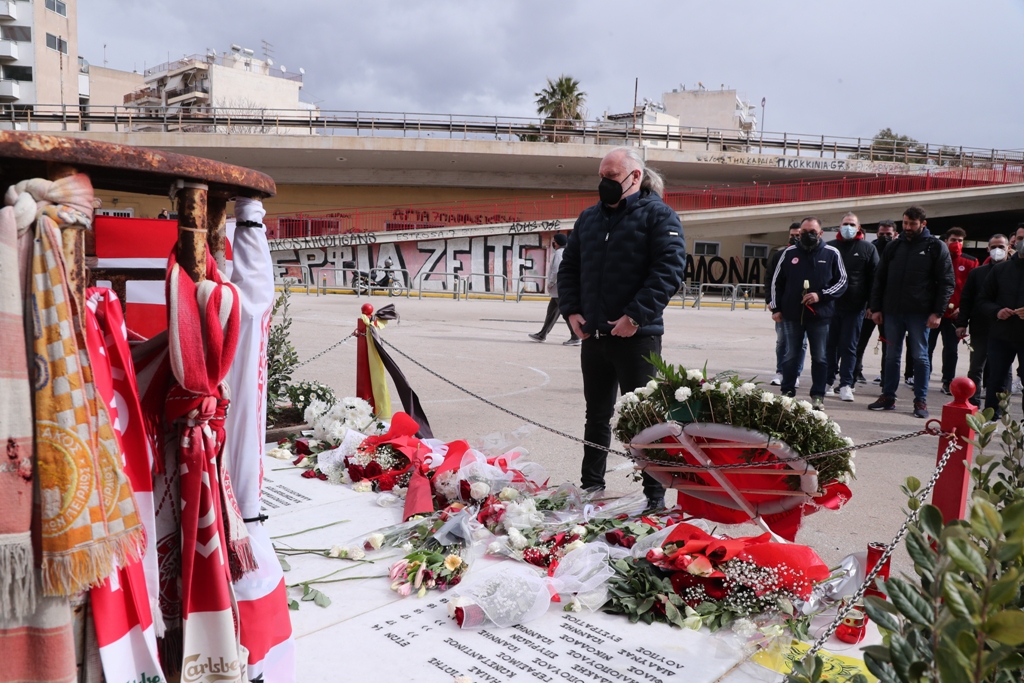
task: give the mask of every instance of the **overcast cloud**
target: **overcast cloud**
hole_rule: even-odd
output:
[[[930,143],[1020,149],[1024,78],[1020,38],[1024,33],[1024,3],[1020,0],[957,1],[953,0],[859,0],[841,3],[820,0],[688,1],[523,0],[519,2],[452,0],[407,1],[389,0],[177,0],[168,3],[139,0],[91,0],[79,3],[79,53],[94,64],[103,64],[104,43],[109,67],[131,70],[211,48],[222,53],[233,42],[260,52],[261,38],[273,44],[275,63],[305,70],[305,98],[325,109],[533,116],[533,94],[550,78],[565,73],[581,80],[590,117],[631,109],[634,78],[639,77],[640,97],[655,99],[678,85],[733,86],[755,103],[767,97],[766,130],[869,138],[883,126]]]

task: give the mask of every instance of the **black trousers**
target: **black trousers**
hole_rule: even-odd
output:
[[[958,360],[958,345],[960,341],[956,334],[956,324],[954,319],[943,317],[938,328],[929,330],[929,357],[931,366],[935,367],[931,360],[940,337],[943,345],[942,356],[942,384],[949,384],[955,378],[956,368]]]
[[[865,318],[862,324],[860,332],[860,338],[857,347],[857,354],[856,361],[855,376],[859,376],[863,375],[863,356],[874,332],[877,327],[871,318]],[[888,345],[883,342],[881,346],[881,370],[880,375],[884,373],[886,346]]]
[[[539,333],[539,337],[546,338],[553,328],[559,317],[559,302],[557,297],[552,297],[549,302],[544,323],[542,329]],[[577,339],[576,335],[566,319],[566,323],[569,328],[570,334],[570,339]]]
[[[985,408],[994,408],[997,416],[1002,413],[999,408],[999,394],[1010,391],[1010,371],[1015,357],[1020,364],[1024,365],[1024,343],[1015,343],[990,336],[988,344],[988,356],[987,361],[989,373],[988,378],[989,382],[986,387],[986,393]]]
[[[661,354],[662,339],[661,335],[635,336],[626,338],[609,336],[590,337],[582,341],[581,360],[586,406],[586,419],[584,437],[587,441],[608,447],[611,440],[611,421],[617,394],[629,392],[645,385],[657,372],[645,358],[653,352]],[[607,452],[592,446],[584,446],[581,480],[583,488],[603,487],[605,483]],[[644,472],[643,485],[645,494],[650,498],[664,496],[664,487]]]

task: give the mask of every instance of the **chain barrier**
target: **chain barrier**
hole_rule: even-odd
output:
[[[481,396],[445,377],[416,360],[383,338],[382,342],[406,359],[431,375],[470,396],[500,411],[544,430],[580,444],[598,449],[636,461],[631,453],[588,441],[541,423],[512,411]],[[938,435],[938,430],[934,428],[926,428],[918,431],[869,442],[847,446],[804,456],[802,460],[807,462],[851,451],[899,441],[924,435]],[[771,467],[779,465],[778,461],[744,463],[742,462],[716,465],[688,466],[702,471],[723,470],[756,467]],[[653,464],[680,465],[680,461],[670,461],[642,458],[646,462]]]
[[[349,339],[357,335],[355,331],[339,341],[317,354],[306,360],[296,364],[295,368],[301,367],[323,356],[327,353],[341,345],[342,345]]]
[[[832,636],[847,614],[864,595],[865,591],[872,586],[877,576],[903,538],[908,533],[910,525],[917,521],[920,508],[912,510],[903,523],[893,540],[887,547],[854,595],[847,599],[845,608],[840,608],[834,620],[808,651],[806,656],[810,657],[815,655]],[[943,470],[954,452],[962,448],[959,438],[951,434],[951,439],[949,444],[939,461],[929,481],[921,492],[916,498],[920,501],[926,500],[930,494]]]

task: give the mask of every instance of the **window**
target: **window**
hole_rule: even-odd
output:
[[[2,68],[2,76],[3,80],[9,80],[30,82],[33,80],[31,67],[8,65],[4,65]]]
[[[125,208],[123,209],[96,209],[96,215],[104,215],[117,217],[134,218],[134,208]]]
[[[31,27],[23,26],[5,26],[0,26],[0,39],[18,42],[31,42]]]
[[[46,44],[47,48],[58,51],[64,54],[68,54],[68,46],[66,41],[57,36],[47,33],[46,36]]]
[[[46,9],[54,12],[62,16],[67,16],[67,8],[66,3],[59,0],[45,0],[45,5]]]
[[[695,241],[693,256],[718,256],[720,249],[720,243],[716,242]]]
[[[762,259],[768,257],[769,249],[769,245],[765,244],[757,244],[747,243],[743,245],[743,259],[753,258]]]

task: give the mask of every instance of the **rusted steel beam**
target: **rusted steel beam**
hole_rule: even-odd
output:
[[[207,243],[220,271],[224,272],[226,265],[225,253],[226,235],[227,196],[211,193],[208,198],[207,221]]]
[[[207,246],[207,212],[208,186],[198,183],[182,182],[177,192],[178,237],[176,248],[177,262],[196,283],[205,280]]]
[[[62,248],[68,287],[76,302],[79,320],[84,314],[85,291],[88,281],[88,272],[86,268],[85,243],[85,227],[79,225],[61,226]],[[51,180],[57,180],[77,173],[77,169],[72,166],[62,163],[50,162],[47,166],[47,177]]]
[[[0,183],[12,184],[26,178],[48,175],[48,165],[57,164],[73,167],[89,175],[94,187],[99,189],[164,195],[169,183],[177,179],[207,184],[212,191],[231,197],[244,192],[262,197],[273,196],[276,192],[275,182],[265,174],[241,167],[212,160],[137,147],[64,136],[14,131],[0,131]]]

